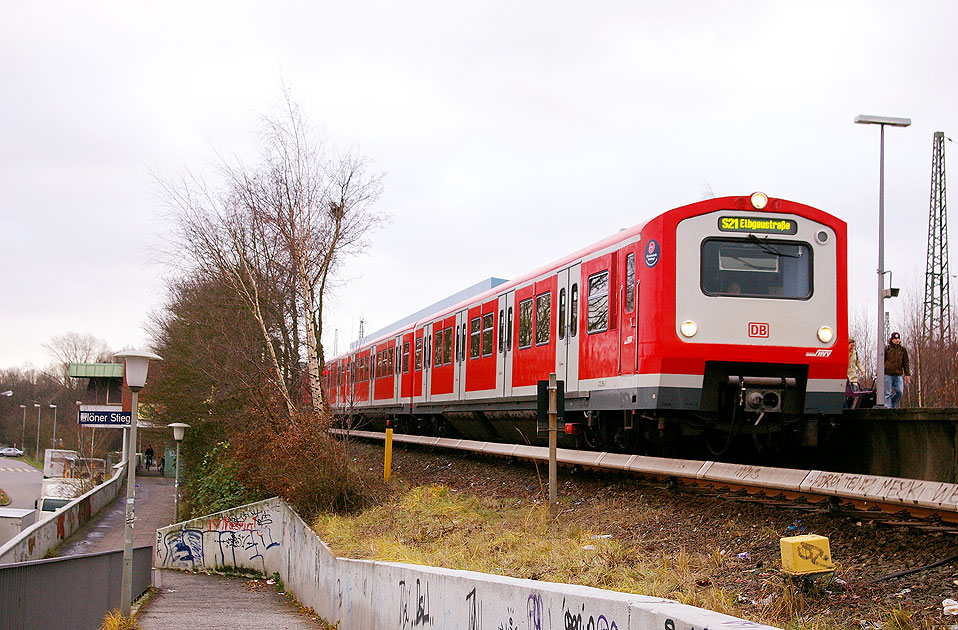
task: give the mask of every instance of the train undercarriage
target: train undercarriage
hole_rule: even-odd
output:
[[[755,462],[756,457],[773,461],[800,448],[817,446],[817,432],[821,420],[841,413],[841,395],[815,401],[806,393],[807,365],[767,364],[756,370],[756,364],[725,362],[707,362],[701,390],[672,391],[659,387],[653,392],[639,389],[604,392],[600,395],[568,394],[558,437],[559,447],[659,456],[733,460],[743,457]],[[388,423],[395,431],[403,433],[535,445],[546,445],[548,432],[537,413],[535,396],[488,403],[470,402],[399,405],[340,413],[344,426],[384,431]],[[659,408],[627,408],[655,400]]]

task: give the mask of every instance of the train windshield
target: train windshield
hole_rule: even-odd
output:
[[[791,299],[809,299],[812,294],[812,258],[810,245],[803,242],[771,240],[750,235],[746,238],[715,238],[703,240],[701,260],[701,287],[705,295],[739,297]]]

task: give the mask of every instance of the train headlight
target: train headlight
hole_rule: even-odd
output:
[[[681,324],[680,329],[683,336],[690,338],[694,336],[697,332],[697,325],[694,321],[686,320]]]
[[[827,326],[823,326],[817,330],[817,336],[822,343],[828,343],[832,341],[834,334],[831,328]]]
[[[761,192],[756,192],[751,195],[750,200],[752,206],[757,210],[761,210],[765,208],[768,202],[768,198],[767,195]]]

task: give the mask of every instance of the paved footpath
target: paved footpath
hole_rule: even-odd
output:
[[[155,540],[156,530],[171,524],[173,517],[173,496],[175,487],[172,479],[162,477],[155,471],[146,472],[141,469],[136,475],[136,485],[135,517],[133,547],[152,545]],[[120,495],[61,545],[55,553],[59,557],[100,552],[120,550],[124,549],[124,532],[126,493],[122,488]]]
[[[137,620],[142,630],[168,630],[182,628],[201,630],[218,630],[222,628],[233,630],[315,630],[325,626],[298,611],[294,605],[264,580],[190,573],[168,570],[156,570],[155,577],[158,593],[137,613]]]

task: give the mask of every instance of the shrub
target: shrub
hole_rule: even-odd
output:
[[[255,487],[250,487],[242,481],[243,464],[237,459],[235,449],[231,449],[229,442],[224,441],[216,444],[203,458],[198,470],[194,471],[186,487],[184,503],[189,518],[221,511],[265,498]]]
[[[255,488],[262,496],[281,496],[307,521],[320,513],[350,513],[376,502],[386,493],[386,485],[365,466],[354,466],[348,458],[345,443],[328,433],[329,423],[325,415],[315,412],[304,412],[296,415],[290,421],[275,425],[262,426],[233,441],[237,445],[236,460],[242,463],[242,477],[247,486]]]

